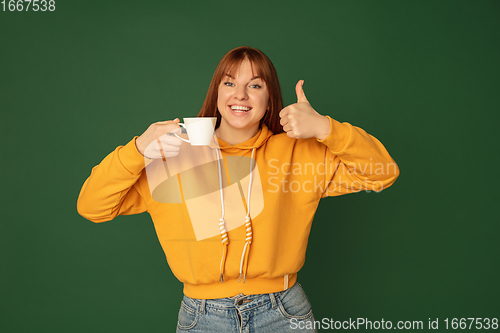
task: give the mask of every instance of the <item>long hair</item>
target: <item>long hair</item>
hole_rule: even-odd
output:
[[[257,75],[266,83],[269,95],[269,107],[265,114],[261,120],[260,125],[265,124],[274,135],[284,131],[280,123],[279,113],[283,107],[283,102],[278,77],[275,69],[269,58],[260,50],[246,46],[241,46],[230,51],[222,58],[215,71],[207,92],[206,98],[197,117],[217,117],[216,128],[218,128],[221,122],[221,115],[217,107],[218,91],[220,83],[225,75],[231,73],[233,69],[238,67],[244,59],[248,59],[252,66],[252,70],[256,70]]]

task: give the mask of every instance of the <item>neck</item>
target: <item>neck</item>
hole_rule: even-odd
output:
[[[235,145],[244,142],[248,140],[257,134],[259,130],[259,126],[258,123],[255,127],[247,129],[238,129],[227,126],[224,127],[222,123],[215,131],[217,137],[230,144],[231,145]]]

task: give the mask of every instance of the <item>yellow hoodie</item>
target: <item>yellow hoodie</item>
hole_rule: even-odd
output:
[[[303,265],[312,221],[320,199],[365,190],[380,191],[390,186],[399,175],[399,169],[382,144],[375,138],[359,128],[330,118],[331,132],[325,140],[309,139],[291,139],[284,133],[273,135],[264,124],[255,137],[234,146],[218,139],[222,160],[205,164],[205,170],[175,172],[175,163],[171,163],[170,185],[178,186],[178,190],[168,191],[167,198],[156,194],[150,171],[164,162],[160,160],[148,161],[138,152],[135,143],[136,137],[124,146],[119,146],[94,168],[82,188],[78,200],[78,212],[90,221],[103,222],[111,220],[117,216],[148,212],[151,216],[160,242],[172,272],[184,285],[184,294],[191,298],[206,299],[231,297],[242,293],[246,295],[278,292],[293,286],[297,278],[297,273]],[[192,193],[201,181],[212,184],[206,193]],[[179,154],[190,148],[188,144],[182,144]],[[251,207],[248,212],[248,196]],[[223,282],[219,281],[223,271]],[[220,222],[222,214],[225,222]]]

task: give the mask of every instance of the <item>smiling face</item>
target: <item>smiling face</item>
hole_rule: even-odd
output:
[[[218,90],[217,106],[222,118],[219,128],[216,131],[218,137],[231,144],[241,143],[251,138],[258,132],[260,121],[265,114],[269,103],[269,94],[266,84],[252,69],[250,61],[245,58],[237,69],[231,73],[227,73],[220,83]]]

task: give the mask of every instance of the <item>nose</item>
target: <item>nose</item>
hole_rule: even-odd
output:
[[[239,100],[244,100],[248,98],[247,89],[245,85],[239,85],[234,93],[234,97]]]

